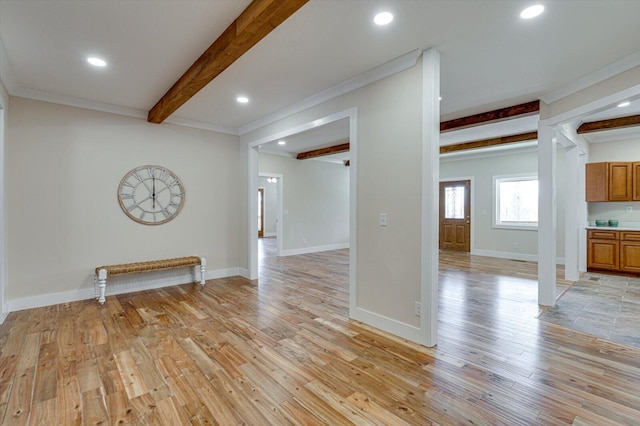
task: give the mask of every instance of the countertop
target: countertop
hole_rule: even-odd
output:
[[[609,226],[602,226],[588,225],[585,229],[592,230],[608,230],[629,231],[636,231],[640,232],[640,227],[620,226],[615,227]]]

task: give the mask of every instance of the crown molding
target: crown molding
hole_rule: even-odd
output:
[[[11,96],[19,97],[86,109],[146,120],[148,111],[139,109],[120,106],[99,102],[37,90],[18,87],[17,89],[9,92]],[[172,117],[164,121],[164,123],[228,134],[238,136],[237,129],[229,127],[215,125],[208,123],[176,117]]]
[[[86,109],[100,111],[120,115],[132,117],[146,119],[146,111],[133,108],[119,106],[70,96],[62,95],[40,90],[19,87],[13,93],[9,92],[12,96],[47,102]]]
[[[240,136],[237,128],[230,127],[217,125],[200,121],[171,116],[163,121],[165,123],[172,124],[181,126],[194,128],[216,132],[236,136]],[[146,118],[146,112],[145,114],[145,120]]]
[[[422,54],[422,50],[417,49],[379,66],[327,89],[308,97],[297,103],[240,127],[239,134],[241,136],[259,128],[283,119],[294,114],[310,108],[385,78],[415,66],[419,58]]]
[[[636,52],[608,65],[569,84],[557,90],[548,93],[540,97],[545,103],[550,104],[606,80],[640,65],[640,51]]]
[[[7,54],[1,39],[0,40],[0,81],[8,93],[13,96],[18,87],[17,83],[15,79],[14,74],[9,63]]]
[[[511,146],[501,146],[475,149],[473,150],[460,151],[444,154],[440,154],[440,163],[458,161],[475,160],[485,158],[493,158],[497,156],[512,155],[528,153],[533,152],[537,152],[537,148],[538,142],[537,141],[531,141],[511,144]]]

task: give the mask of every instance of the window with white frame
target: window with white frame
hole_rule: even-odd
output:
[[[508,176],[494,176],[494,206],[495,206],[493,226],[499,228],[537,229],[538,223],[538,178],[534,175],[512,175]]]

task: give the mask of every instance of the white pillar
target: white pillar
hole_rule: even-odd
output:
[[[586,180],[585,171],[587,159],[587,154],[581,151],[578,156],[578,184],[577,189],[579,196],[577,207],[578,213],[578,266],[579,272],[586,272],[587,268],[587,240],[585,226],[587,225],[588,217],[588,206],[586,200]]]
[[[248,253],[249,279],[253,280],[258,279],[258,226],[257,222],[258,212],[258,201],[257,197],[258,185],[258,172],[259,174],[258,162],[259,158],[257,149],[253,147],[248,147],[249,192],[248,197],[249,209],[248,228],[249,232],[248,239]]]
[[[422,313],[420,323],[424,336],[423,344],[427,346],[435,346],[437,342],[438,296],[438,254],[439,188],[439,155],[440,111],[439,107],[440,85],[440,56],[438,50],[430,49],[423,53],[423,121],[422,194],[421,277],[421,299]]]
[[[556,157],[556,149],[555,130],[544,122],[540,120],[538,131],[538,169],[539,191],[538,224],[538,304],[545,306],[555,306],[556,278]]]
[[[568,147],[565,153],[565,193],[564,197],[565,201],[565,250],[564,254],[565,262],[565,279],[576,282],[579,278],[579,233],[583,225],[580,220],[580,198],[584,201],[584,195],[580,197],[579,172],[579,150],[577,146]]]

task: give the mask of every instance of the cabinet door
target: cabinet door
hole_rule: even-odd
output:
[[[620,270],[628,272],[640,273],[640,242],[622,241],[620,244]]]
[[[608,170],[607,163],[603,162],[598,163],[586,163],[586,201],[591,201],[600,202],[608,200],[607,186],[608,178]]]
[[[594,239],[588,241],[588,249],[587,253],[588,261],[587,267],[591,268],[613,270],[619,270],[619,242],[611,240],[592,240]]]
[[[608,165],[608,201],[627,201],[631,200],[632,184],[631,176],[632,178],[632,163],[626,162],[610,162]]]
[[[636,201],[640,201],[640,162],[633,162],[632,165],[632,200]]]

